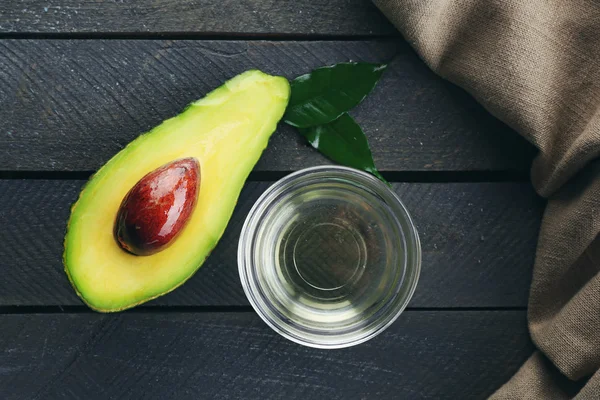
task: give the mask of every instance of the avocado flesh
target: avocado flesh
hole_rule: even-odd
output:
[[[169,292],[182,284],[196,272],[221,237],[230,218],[244,183],[266,146],[287,106],[290,90],[288,81],[282,77],[276,77],[254,70],[238,75],[190,106],[181,114],[164,122],[149,132],[137,138],[105,164],[88,182],[72,209],[65,240],[64,263],[66,272],[77,293],[88,306],[100,312],[113,312],[133,307]],[[123,251],[116,242],[113,233],[115,219],[121,202],[129,190],[147,173],[173,160],[195,156],[201,164],[201,186],[196,206],[182,232],[166,249],[149,256],[136,256]]]

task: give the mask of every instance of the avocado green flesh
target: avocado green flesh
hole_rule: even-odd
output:
[[[221,236],[231,216],[244,182],[261,155],[285,110],[289,97],[289,83],[285,78],[272,76],[253,70],[239,75],[191,105],[181,114],[168,120],[132,142],[103,166],[89,181],[72,209],[65,241],[64,263],[66,273],[79,296],[93,309],[104,312],[118,311],[135,306],[171,291],[186,281],[202,264]],[[144,175],[173,160],[186,157],[196,157],[201,165],[201,183],[197,204],[186,226],[168,248],[151,256],[136,256],[123,251],[116,242],[112,232],[118,209],[125,195]]]

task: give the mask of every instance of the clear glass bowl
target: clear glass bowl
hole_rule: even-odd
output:
[[[239,273],[245,293],[256,312],[270,327],[288,339],[307,346],[322,348],[340,348],[359,344],[379,334],[397,318],[410,300],[417,284],[421,262],[421,250],[418,235],[410,216],[401,201],[389,187],[375,177],[355,169],[337,166],[320,166],[299,171],[285,177],[274,184],[259,198],[249,213],[242,230],[238,250]]]

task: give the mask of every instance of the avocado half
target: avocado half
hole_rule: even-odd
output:
[[[234,77],[202,99],[193,103],[181,114],[164,122],[149,132],[137,138],[105,164],[89,181],[72,208],[65,239],[64,263],[66,274],[80,298],[92,309],[102,312],[114,312],[133,307],[167,293],[181,285],[197,271],[220,239],[231,216],[244,183],[266,146],[286,108],[290,92],[290,86],[286,78],[271,76],[255,69]],[[135,256],[122,250],[113,236],[115,219],[122,200],[129,190],[146,174],[171,161],[187,157],[197,157],[201,166],[201,186],[196,205],[185,228],[168,248],[149,256]]]

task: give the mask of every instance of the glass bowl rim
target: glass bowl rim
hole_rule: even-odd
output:
[[[350,347],[367,341],[385,331],[403,312],[412,298],[418,282],[421,270],[422,252],[419,236],[413,220],[405,205],[391,188],[379,179],[369,173],[353,168],[335,165],[322,165],[302,169],[287,175],[270,185],[259,197],[250,209],[243,225],[238,244],[238,271],[244,292],[250,304],[261,319],[273,330],[287,339],[305,346],[322,349],[334,349]],[[382,322],[377,324],[374,329],[347,341],[332,342],[327,340],[317,341],[313,339],[298,337],[285,330],[282,321],[271,319],[265,309],[272,305],[267,301],[257,298],[258,287],[251,282],[256,279],[254,271],[256,267],[253,264],[253,240],[262,217],[268,205],[272,203],[277,194],[283,192],[287,186],[292,186],[293,182],[316,173],[329,172],[344,176],[351,180],[359,176],[370,184],[372,189],[379,191],[385,191],[393,200],[395,204],[389,206],[393,211],[396,218],[406,220],[409,229],[408,233],[404,227],[399,227],[407,237],[407,248],[413,251],[412,264],[409,259],[403,267],[412,275],[401,281],[396,288],[401,287],[408,282],[409,286],[402,302],[379,318]],[[323,339],[332,338],[332,336],[323,336]],[[395,213],[397,208],[402,215]],[[325,180],[332,177],[324,176]],[[355,331],[359,334],[360,330]]]

